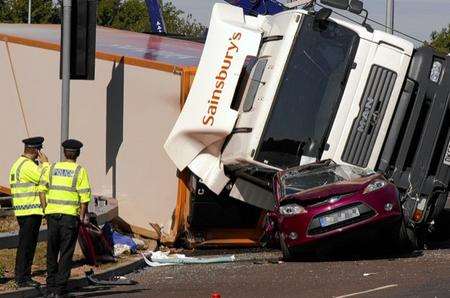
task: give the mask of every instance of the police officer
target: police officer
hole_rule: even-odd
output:
[[[23,140],[24,146],[24,152],[13,165],[10,171],[9,180],[12,195],[14,212],[19,225],[19,244],[17,249],[15,265],[15,278],[16,284],[21,287],[39,286],[37,282],[31,279],[31,268],[35,252],[40,227],[45,206],[45,188],[40,183],[45,170],[49,168],[48,158],[41,151],[44,137],[31,137]],[[40,161],[41,165],[37,165],[36,158]]]
[[[68,280],[70,276],[73,255],[78,235],[78,231],[79,221],[84,221],[88,203],[91,197],[91,191],[87,170],[76,163],[78,157],[83,144],[76,140],[70,139],[62,143],[65,159],[64,161],[53,164],[45,177],[46,185],[48,190],[46,195],[47,203],[45,211],[48,227],[47,268],[47,288],[51,297],[57,297],[65,294]]]

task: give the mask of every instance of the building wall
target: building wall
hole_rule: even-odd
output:
[[[150,221],[164,226],[166,230],[170,229],[171,217],[177,201],[177,186],[176,169],[163,150],[163,144],[178,116],[180,108],[180,75],[153,69],[129,65],[123,63],[97,59],[95,81],[71,81],[70,137],[79,139],[85,143],[79,162],[88,168],[94,194],[116,197],[119,201],[119,215],[130,223],[147,228]],[[61,83],[59,79],[59,52],[35,47],[9,43],[11,54],[24,107],[24,113],[30,128],[30,135],[41,135],[45,137],[44,150],[52,161],[59,160]],[[10,166],[23,150],[21,140],[27,136],[7,54],[5,41],[0,41],[0,124],[2,128],[0,143],[0,185],[8,186],[8,174]]]

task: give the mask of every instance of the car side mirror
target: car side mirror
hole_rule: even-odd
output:
[[[364,8],[363,6],[363,2],[358,0],[350,0],[348,5],[348,9],[350,12],[360,15]]]
[[[349,0],[321,0],[321,3],[332,7],[344,10],[347,10],[349,6]]]
[[[358,14],[362,14],[360,13],[364,10],[363,3],[363,2],[359,0],[321,0],[321,3],[338,9],[347,10],[353,13]]]

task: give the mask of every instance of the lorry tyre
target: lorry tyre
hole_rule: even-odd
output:
[[[449,195],[448,192],[443,193],[439,194],[435,202],[431,220],[433,220],[437,219],[441,215],[445,208],[447,202],[448,196]]]

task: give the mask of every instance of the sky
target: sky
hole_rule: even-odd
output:
[[[395,0],[395,22],[394,26],[396,30],[402,31],[422,40],[429,40],[432,30],[439,30],[447,26],[450,22],[450,0]],[[208,26],[211,11],[215,2],[224,2],[220,0],[162,0],[165,2],[171,1],[179,8],[187,13],[191,13],[195,19]],[[364,0],[365,7],[369,12],[369,17],[383,23],[385,22],[385,0]]]

